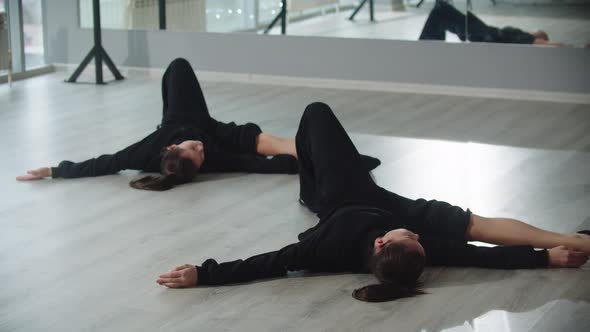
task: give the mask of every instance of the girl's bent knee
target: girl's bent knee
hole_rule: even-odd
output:
[[[306,108],[304,114],[305,117],[313,116],[314,117],[334,117],[333,111],[331,109],[327,104],[320,102],[316,102],[309,104]]]
[[[192,68],[190,64],[186,59],[182,58],[176,58],[170,63],[169,68],[173,70],[192,70]]]

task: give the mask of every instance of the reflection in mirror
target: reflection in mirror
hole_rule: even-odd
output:
[[[382,39],[419,40],[430,15],[441,7],[453,9],[453,13],[443,13],[437,21],[437,26],[445,23],[444,32],[424,39],[437,39],[460,43],[464,39],[480,42],[509,42],[530,43],[532,33],[541,30],[547,33],[550,42],[557,42],[569,45],[582,46],[589,42],[590,28],[590,0],[487,0],[469,1],[471,10],[467,10],[468,2],[463,0],[287,0],[287,34],[294,35]],[[211,32],[244,32],[263,33],[282,10],[282,0],[165,0],[165,29]],[[159,0],[101,0],[101,6],[103,27],[113,29],[159,29],[161,24],[159,18]],[[80,0],[80,23],[83,28],[92,28],[92,11],[91,0]],[[281,24],[276,24],[268,33],[281,34]],[[532,40],[543,40],[544,34],[536,34]],[[471,23],[465,25],[465,15],[468,11]],[[374,22],[370,18],[370,7],[374,8]],[[501,29],[507,26],[518,29]],[[354,20],[348,19],[355,12]]]
[[[543,0],[535,0],[537,5],[532,7],[526,0],[518,0],[517,4],[503,3],[497,6],[495,1],[487,3],[478,3],[477,15],[471,0],[467,0],[465,14],[449,1],[437,0],[426,21],[420,37],[421,40],[445,40],[445,31],[455,34],[462,41],[520,44],[530,44],[550,46],[584,46],[589,30],[588,18],[590,18],[589,6],[585,5],[576,6],[542,5]],[[551,29],[553,38],[549,37],[548,29]]]

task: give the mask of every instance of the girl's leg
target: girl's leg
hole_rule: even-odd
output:
[[[477,42],[493,42],[497,39],[498,29],[494,27],[486,25],[484,22],[471,12],[468,12],[467,16],[468,28],[468,37],[470,41]],[[463,28],[463,33],[465,36],[465,31]],[[463,40],[465,37],[463,35]]]
[[[162,124],[172,123],[177,124],[192,124],[197,126],[210,136],[214,141],[228,151],[243,153],[256,153],[256,140],[261,131],[258,125],[251,123],[237,126],[234,122],[224,123],[216,120],[211,117],[201,88],[193,69],[188,61],[178,57],[170,63],[162,79],[163,113]]]
[[[465,41],[467,32],[465,26],[466,22],[468,25],[469,41],[484,41],[486,35],[489,31],[489,27],[480,19],[469,11],[466,19],[466,15],[461,12],[451,5],[445,2],[438,1],[429,15],[419,39],[422,40],[445,40],[445,30],[457,35],[463,41]]]
[[[447,16],[444,12],[443,8],[439,6],[438,1],[435,7],[431,11],[424,25],[423,29],[419,38],[419,40],[446,40],[446,24]]]
[[[295,142],[300,168],[300,197],[311,210],[321,215],[336,206],[346,201],[362,201],[367,198],[367,193],[374,191],[377,187],[372,180],[368,170],[363,165],[360,155],[344,129],[329,107],[322,103],[313,103],[307,107],[301,119]]]
[[[180,124],[188,122],[194,122],[198,123],[202,126],[213,126],[212,120],[209,114],[205,99],[199,83],[191,66],[187,60],[181,58],[177,58],[170,63],[163,77],[162,82],[163,113],[162,124],[171,123],[175,123]]]
[[[538,248],[544,248],[548,249],[563,245],[569,249],[575,249],[590,254],[590,237],[585,235],[563,234],[544,230],[514,219],[502,218],[487,218],[472,214],[471,220],[466,232],[466,239],[470,241],[478,241],[501,245],[529,245]]]
[[[464,14],[448,3],[437,1],[434,8],[432,10],[429,15],[419,39],[424,40],[446,40],[445,32],[448,31],[454,33],[463,41],[465,40],[465,14]]]

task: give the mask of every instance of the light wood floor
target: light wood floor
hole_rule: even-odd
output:
[[[17,183],[13,177],[33,167],[56,164],[63,159],[80,160],[119,149],[151,132],[161,118],[160,78],[135,77],[107,86],[63,84],[64,72],[0,86],[0,139],[2,143],[0,223],[0,331],[324,331],[590,331],[590,272],[588,264],[581,269],[503,271],[468,268],[429,268],[424,276],[427,295],[383,304],[364,304],[351,298],[352,290],[375,280],[371,275],[308,275],[297,273],[288,278],[232,286],[169,290],[155,284],[157,275],[180,263],[200,264],[208,257],[224,260],[236,259],[279,248],[296,240],[296,234],[315,224],[315,217],[297,204],[298,182],[297,176],[232,174],[203,176],[195,183],[162,193],[139,191],[127,187],[135,172],[97,178]],[[590,226],[590,106],[572,104],[270,86],[218,82],[203,84],[212,115],[221,120],[255,121],[267,132],[293,137],[304,105],[318,100],[330,103],[362,152],[380,157],[383,163],[373,174],[382,186],[405,196],[442,199],[486,215],[516,217],[548,229],[569,233]]]

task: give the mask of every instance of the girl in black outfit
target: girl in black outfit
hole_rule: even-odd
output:
[[[466,15],[447,2],[438,0],[429,15],[418,40],[446,40],[446,31],[454,33],[463,41],[467,38],[473,42],[505,43],[522,44],[538,44],[558,46],[566,46],[556,43],[550,43],[547,33],[541,30],[530,33],[511,26],[500,28],[489,26],[471,12],[468,11]]]
[[[411,200],[388,191],[376,185],[362,164],[360,156],[347,134],[328,106],[320,102],[308,106],[302,117],[296,139],[300,173],[300,200],[320,217],[319,223],[298,236],[299,241],[276,251],[220,264],[210,258],[199,266],[182,265],[160,276],[157,283],[172,288],[188,287],[198,285],[219,285],[287,275],[287,271],[306,270],[317,272],[349,272],[373,273],[381,283],[356,290],[353,294],[355,298],[366,301],[384,301],[418,294],[417,283],[425,265],[448,265],[514,269],[558,266],[577,267],[585,263],[590,252],[590,237],[583,235],[566,235],[545,231],[512,219],[484,218],[442,201]],[[502,245],[495,247],[478,247],[466,241],[479,241]]]
[[[157,130],[142,140],[114,154],[107,154],[78,163],[63,161],[56,167],[45,167],[29,171],[27,175],[17,177],[17,180],[33,180],[46,177],[61,178],[75,178],[113,174],[125,169],[132,169],[150,172],[161,172],[163,176],[142,178],[131,182],[131,186],[140,189],[163,190],[170,189],[173,185],[191,181],[197,172],[235,172],[280,173],[294,174],[298,172],[294,140],[281,138],[262,133],[258,125],[251,123],[240,125],[233,123],[223,123],[212,118],[209,114],[203,93],[192,68],[186,60],[179,58],[171,62],[162,78],[163,118]],[[275,156],[270,159],[265,156]]]

